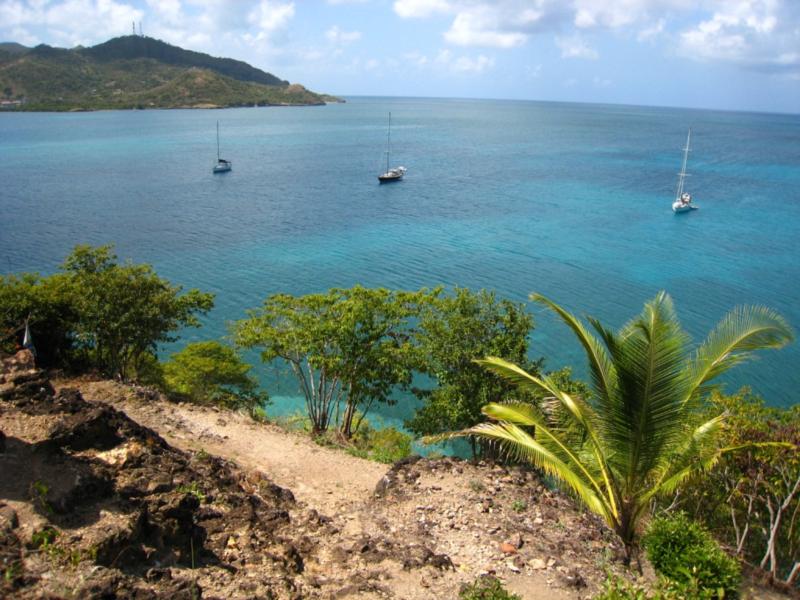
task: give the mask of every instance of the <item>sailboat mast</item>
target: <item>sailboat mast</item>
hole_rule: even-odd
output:
[[[387,134],[387,165],[386,170],[388,173],[390,166],[389,168],[390,162],[390,143],[391,121],[391,112],[389,112],[389,124]]]
[[[216,129],[217,137],[217,151],[218,163],[220,158],[219,141],[219,121],[217,121]]]
[[[678,188],[676,196],[676,200],[680,199],[683,192],[684,181],[686,174],[686,169],[688,157],[688,153],[690,148],[691,129],[689,129],[687,137],[687,141],[684,150],[684,154],[681,171],[679,177]]]

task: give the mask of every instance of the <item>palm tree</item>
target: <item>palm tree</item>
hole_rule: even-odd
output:
[[[590,401],[564,393],[549,376],[533,376],[514,364],[492,356],[477,362],[520,387],[545,392],[549,398],[539,406],[524,403],[488,404],[482,412],[492,420],[455,434],[493,440],[515,457],[529,461],[566,484],[594,512],[601,516],[623,541],[628,563],[637,550],[637,525],[654,495],[672,491],[694,471],[710,468],[727,448],[720,448],[717,438],[726,415],[722,414],[708,420],[699,419],[710,381],[759,349],[783,347],[794,335],[782,316],[764,307],[741,307],[730,312],[699,347],[691,352],[688,335],[681,329],[670,297],[663,291],[644,307],[643,313],[614,334],[593,317],[588,319],[596,335],[570,313],[541,295],[534,294],[530,298],[550,308],[571,328],[588,356],[592,393]]]

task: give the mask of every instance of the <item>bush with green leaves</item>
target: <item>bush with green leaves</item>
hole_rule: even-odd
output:
[[[662,517],[653,520],[642,540],[649,559],[658,573],[679,584],[690,586],[713,597],[735,597],[741,581],[741,569],[739,563],[725,553],[707,531],[698,524],[690,520],[685,514],[680,513],[674,516]]]
[[[367,445],[369,457],[373,460],[384,463],[393,463],[410,455],[412,440],[411,436],[393,427],[389,427],[372,431],[368,437]]]
[[[0,277],[0,350],[13,351],[21,341],[26,319],[29,323],[40,365],[49,367],[94,368],[106,375],[124,379],[137,378],[139,372],[150,367],[159,344],[176,340],[175,332],[185,327],[200,326],[198,315],[205,313],[213,306],[213,295],[193,289],[187,291],[158,276],[149,264],[119,263],[111,245],[96,247],[79,244],[65,260],[58,273],[45,277],[28,273]]]
[[[521,597],[505,590],[501,581],[495,577],[489,576],[481,576],[472,583],[467,585],[463,586],[458,596],[459,600],[521,600]]]
[[[61,266],[73,286],[73,305],[78,316],[75,336],[78,347],[83,349],[93,365],[108,375],[125,379],[134,374],[143,362],[156,353],[159,343],[176,341],[175,332],[185,327],[199,326],[198,314],[205,313],[213,307],[213,295],[192,289],[183,293],[181,288],[158,276],[150,265],[118,262],[112,246],[91,247],[78,245]]]
[[[718,600],[726,596],[719,596],[719,591],[701,587],[696,579],[683,582],[679,582],[662,577],[652,586],[632,582],[622,577],[611,575],[606,580],[602,591],[594,596],[591,600]]]
[[[712,393],[710,410],[723,411],[728,415],[722,433],[723,445],[740,449],[722,457],[712,470],[693,477],[682,487],[680,495],[661,498],[663,505],[676,505],[705,526],[746,561],[767,571],[772,578],[790,585],[800,585],[800,529],[797,518],[800,513],[800,404],[782,408],[768,406],[762,398],[744,388],[733,394]]]
[[[243,361],[233,348],[216,341],[202,341],[188,344],[183,350],[172,355],[170,360],[163,365],[163,378],[167,391],[199,404],[212,404],[231,409],[243,409],[254,415],[261,409],[268,400],[266,393],[258,390],[258,382],[248,374],[252,366]]]

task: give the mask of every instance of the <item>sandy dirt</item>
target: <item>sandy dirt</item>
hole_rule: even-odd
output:
[[[232,460],[246,470],[259,470],[280,486],[290,489],[301,504],[326,516],[339,534],[357,545],[364,561],[392,553],[391,543],[435,553],[448,563],[422,569],[390,568],[379,575],[381,592],[352,591],[335,597],[420,599],[456,598],[461,584],[473,582],[478,575],[489,573],[501,577],[506,587],[526,600],[589,599],[599,590],[608,570],[620,572],[619,551],[613,535],[594,517],[578,509],[568,499],[545,488],[532,474],[489,465],[472,465],[461,460],[421,461],[389,470],[388,466],[352,456],[341,450],[317,445],[306,434],[290,432],[270,424],[258,424],[246,416],[210,407],[172,403],[147,393],[109,381],[73,380],[52,381],[55,388],[77,387],[86,400],[107,402],[178,448],[195,453],[202,452]],[[782,598],[764,589],[745,596],[755,598]],[[323,581],[327,575],[324,570],[317,574]]]

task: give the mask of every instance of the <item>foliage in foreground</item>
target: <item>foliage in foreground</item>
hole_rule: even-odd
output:
[[[463,586],[458,596],[459,600],[521,600],[520,596],[507,591],[500,580],[491,576],[481,576],[472,583]]]
[[[689,337],[680,327],[670,296],[663,292],[645,306],[642,314],[614,333],[595,319],[588,319],[597,336],[571,314],[543,296],[535,295],[531,298],[549,307],[572,329],[587,355],[593,393],[589,400],[565,392],[548,376],[538,377],[507,361],[491,356],[480,363],[523,389],[546,392],[552,399],[538,406],[520,403],[487,405],[482,411],[495,422],[482,424],[455,434],[476,436],[496,442],[517,458],[527,460],[563,482],[594,512],[601,516],[623,541],[629,561],[634,555],[638,546],[639,522],[656,496],[673,491],[694,472],[712,467],[728,449],[720,447],[720,431],[726,415],[717,413],[700,420],[709,381],[748,358],[755,349],[781,347],[792,339],[792,331],[781,316],[763,307],[742,307],[730,312],[695,351],[690,352]]]
[[[182,351],[172,355],[170,360],[163,365],[164,384],[168,392],[200,404],[212,404],[235,410],[243,409],[253,414],[269,400],[265,392],[259,392],[257,381],[248,374],[252,366],[243,361],[232,348],[215,341],[189,343]]]
[[[652,587],[634,583],[620,577],[610,576],[605,582],[603,591],[593,596],[593,600],[721,600],[722,597],[718,595],[718,591],[700,587],[695,579],[684,583],[662,578]]]
[[[205,313],[213,306],[213,295],[193,289],[187,291],[158,276],[149,265],[118,262],[111,246],[93,247],[78,245],[65,260],[59,273],[46,277],[34,274],[0,277],[0,331],[4,350],[12,351],[21,338],[21,328],[28,317],[41,366],[93,368],[111,377],[133,378],[154,359],[158,344],[175,340],[174,333],[184,327],[199,326],[198,315]]]
[[[181,288],[159,277],[149,265],[119,264],[111,246],[91,247],[78,245],[62,267],[72,283],[74,304],[78,315],[75,334],[79,345],[90,357],[91,363],[107,374],[125,379],[136,372],[147,356],[154,356],[159,343],[171,342],[178,339],[171,334],[181,328],[200,325],[197,314],[206,312],[213,307],[213,295],[193,289],[181,295]]]
[[[522,304],[496,298],[495,294],[484,290],[474,292],[464,288],[457,288],[452,295],[433,297],[421,307],[415,339],[420,355],[420,368],[437,384],[431,389],[414,389],[414,393],[423,403],[406,425],[416,435],[430,435],[469,427],[482,422],[481,407],[490,402],[498,402],[511,392],[512,386],[473,363],[475,357],[498,356],[538,370],[538,364],[527,364],[528,336],[533,327],[533,320]],[[472,440],[473,457],[481,450]]]
[[[708,591],[712,597],[735,597],[741,582],[741,569],[737,561],[726,554],[708,532],[680,512],[678,515],[657,518],[651,523],[642,539],[643,546],[651,563],[659,574],[684,586],[693,585],[703,592]]]
[[[321,445],[340,449],[354,456],[365,459],[387,464],[393,463],[411,455],[413,440],[412,436],[392,426],[386,427],[375,427],[366,419],[359,415],[362,424],[351,439],[344,439],[338,432],[330,431],[315,434],[310,420],[307,415],[297,413],[294,415],[278,419],[278,424],[286,429],[311,433],[315,442]]]
[[[411,382],[414,359],[414,349],[409,337],[408,320],[429,297],[428,291],[408,292],[356,287],[348,289],[332,289],[327,292],[296,297],[285,294],[276,294],[266,299],[261,309],[249,311],[249,317],[234,324],[234,333],[237,344],[243,347],[260,349],[263,362],[268,363],[275,361],[289,365],[298,380],[315,435],[327,431],[338,408],[342,406],[340,431],[344,438],[351,438],[361,423],[355,414],[365,415],[375,403],[393,404],[391,393],[396,387],[407,387]]]
[[[394,427],[375,429],[366,424],[353,439],[354,445],[354,454],[379,462],[389,464],[410,456],[412,452],[412,437]]]
[[[742,451],[725,455],[709,473],[690,479],[677,497],[664,499],[665,503],[676,505],[703,523],[745,560],[766,570],[776,580],[795,586],[800,582],[800,453],[800,403],[785,409],[765,406],[763,399],[752,395],[746,388],[735,394],[726,395],[716,392],[711,396],[712,410],[728,414],[721,434],[725,446],[746,446]],[[766,445],[766,441],[782,443]]]

